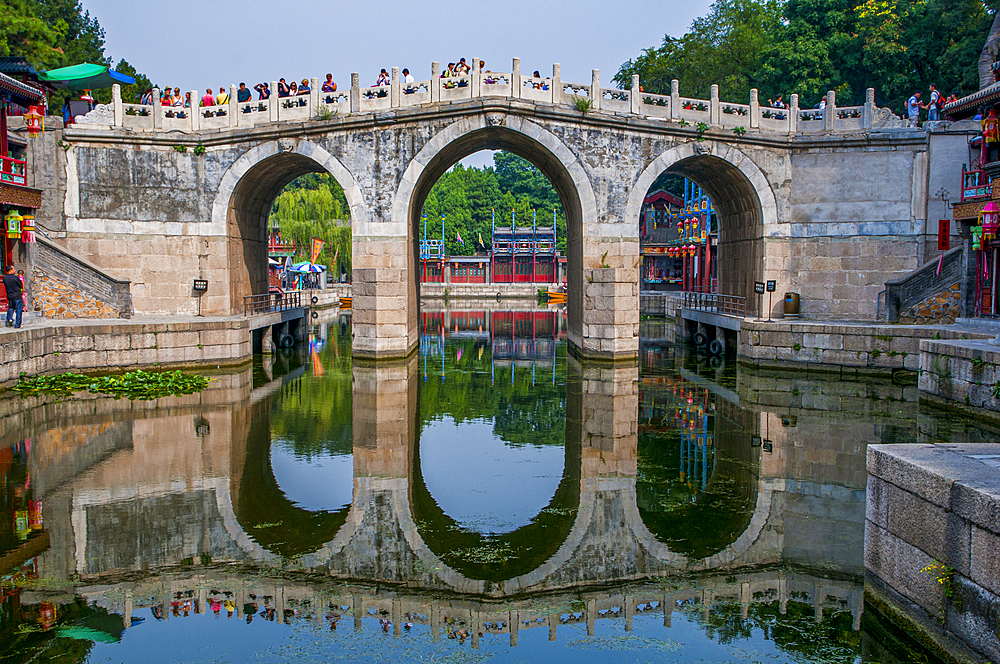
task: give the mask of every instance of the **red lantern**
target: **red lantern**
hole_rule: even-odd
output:
[[[990,240],[996,238],[1000,224],[1000,207],[994,202],[990,201],[983,207],[982,217],[983,239]]]
[[[42,131],[42,121],[44,117],[42,113],[42,107],[36,106],[30,106],[28,112],[24,114],[27,129],[30,136],[34,137]]]

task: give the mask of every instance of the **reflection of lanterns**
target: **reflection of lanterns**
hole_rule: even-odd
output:
[[[29,135],[33,137],[42,131],[42,121],[44,117],[39,106],[30,106],[28,112],[23,115]]]
[[[991,240],[995,238],[1000,227],[1000,207],[994,202],[990,201],[984,206],[982,214],[982,235],[985,240]]]
[[[6,224],[7,237],[10,239],[19,239],[21,234],[21,224],[23,217],[15,210],[11,210],[5,218]]]

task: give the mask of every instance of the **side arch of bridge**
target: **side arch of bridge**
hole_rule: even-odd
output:
[[[701,185],[709,194],[720,215],[719,272],[719,293],[746,296],[750,306],[753,302],[753,282],[763,280],[766,258],[765,243],[767,238],[787,235],[787,230],[779,221],[778,199],[766,174],[749,154],[732,145],[707,139],[703,142],[690,141],[673,145],[653,159],[640,173],[629,194],[625,210],[625,219],[637,222],[647,190],[662,173],[670,171],[689,178]]]
[[[265,142],[252,147],[234,161],[224,173],[212,204],[211,215],[211,230],[213,234],[226,236],[230,274],[230,308],[239,310],[244,296],[267,292],[267,221],[274,199],[289,182],[308,172],[328,172],[343,188],[351,216],[352,228],[365,227],[369,218],[368,209],[356,178],[343,163],[320,145],[304,139],[280,139]]]

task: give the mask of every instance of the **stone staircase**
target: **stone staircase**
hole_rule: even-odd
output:
[[[39,234],[29,257],[31,273],[31,306],[25,308],[47,318],[129,318],[133,312],[129,281],[116,279],[88,261]]]

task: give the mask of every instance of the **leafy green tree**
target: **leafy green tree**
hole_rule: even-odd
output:
[[[742,102],[749,98],[749,89],[757,87],[762,102],[782,92],[787,98],[797,92],[802,107],[812,107],[827,90],[836,90],[840,106],[863,104],[866,87],[875,88],[877,103],[898,109],[914,89],[924,89],[933,82],[943,91],[954,91],[961,96],[978,89],[977,54],[990,32],[998,1],[986,0],[718,0],[681,38],[666,36],[660,47],[646,49],[640,56],[623,64],[614,80],[621,88],[630,87],[632,74],[638,74],[646,92],[668,94],[672,78],[680,79],[682,95],[707,98],[712,83],[718,83],[723,100]]]

